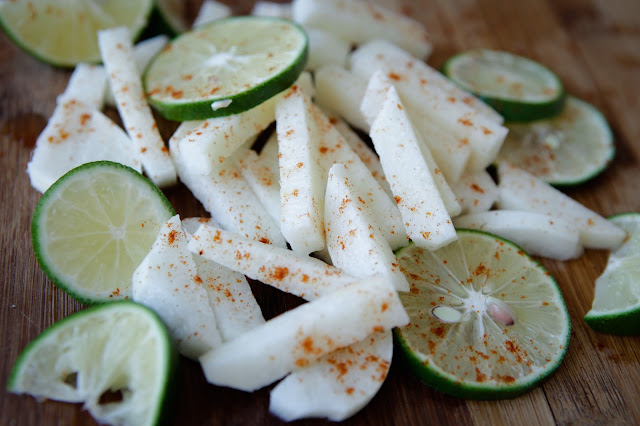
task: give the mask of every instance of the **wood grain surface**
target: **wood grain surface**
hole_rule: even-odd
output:
[[[570,92],[598,106],[611,124],[616,139],[617,155],[608,170],[591,182],[565,191],[571,196],[604,216],[625,211],[640,211],[639,177],[640,171],[640,2],[636,0],[426,0],[404,1],[398,0],[385,3],[425,23],[433,39],[435,50],[427,62],[436,67],[455,52],[474,47],[499,48],[526,55],[549,66],[561,77]],[[606,265],[607,252],[591,250],[575,261],[561,262],[540,259],[559,283],[572,318],[573,333],[565,361],[549,380],[528,394],[512,400],[493,402],[474,402],[448,397],[431,390],[409,374],[397,357],[380,392],[367,407],[345,423],[351,425],[442,425],[555,424],[568,425],[640,424],[640,337],[615,337],[592,332],[581,319],[591,306],[594,281]],[[12,364],[25,345],[53,322],[84,308],[48,281],[37,264],[31,246],[29,223],[40,194],[31,188],[25,168],[38,135],[53,110],[56,97],[65,88],[70,72],[40,63],[16,48],[4,34],[0,34],[0,286],[0,425],[88,425],[96,423],[80,405],[52,402],[37,403],[32,397],[11,395],[4,390]],[[189,425],[274,425],[283,423],[268,412],[269,387],[251,394],[207,385],[198,364],[183,360],[179,384],[176,390],[176,414],[172,424]],[[165,192],[181,216],[203,215],[205,211],[181,184]],[[299,303],[298,299],[285,297],[255,285],[267,318]],[[228,0],[236,13],[248,13],[253,2]],[[176,125],[160,122],[164,138],[168,137]],[[298,424],[326,424],[324,420],[308,420]]]

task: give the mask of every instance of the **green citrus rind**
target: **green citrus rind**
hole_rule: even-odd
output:
[[[276,18],[251,16],[240,16],[221,19],[204,25],[179,36],[149,64],[142,78],[149,103],[165,118],[176,121],[198,120],[231,115],[246,111],[262,103],[291,86],[304,70],[308,55],[308,38],[303,29],[293,22]],[[200,65],[203,61],[186,59],[192,55],[189,51],[189,46],[206,38],[214,39],[223,39],[228,46],[216,46],[211,42],[210,49],[221,49],[242,46],[237,56],[262,56],[261,60],[276,64],[260,70],[260,81],[254,84],[250,82],[229,84],[226,80],[208,82],[209,77],[203,79],[197,74],[212,75],[204,65]],[[277,46],[281,49],[291,43],[274,35],[272,40],[267,40],[263,34],[271,32],[269,28],[279,28],[295,39],[290,54],[274,54],[268,50]],[[236,35],[238,43],[225,39],[231,34],[243,34],[260,24],[263,30],[257,32],[252,39],[242,39],[242,35]],[[220,101],[232,101],[228,106],[213,110],[211,104]],[[258,74],[252,63],[237,69],[252,70],[248,73]],[[171,68],[176,68],[176,63],[193,65],[184,65],[176,72]],[[198,95],[184,94],[198,90]],[[277,56],[288,57],[284,60]],[[196,84],[200,78],[202,84]]]
[[[625,290],[623,295],[624,301],[632,305],[616,309],[597,310],[596,301],[598,286],[603,284],[598,283],[604,277],[611,281],[607,276],[616,273],[617,266],[625,259],[630,267],[640,271],[636,265],[640,265],[640,253],[638,249],[640,242],[638,231],[634,232],[626,223],[640,224],[640,213],[634,212],[626,212],[611,216],[607,218],[627,231],[629,235],[621,247],[611,253],[605,269],[596,282],[596,292],[591,310],[584,316],[584,320],[590,328],[597,332],[614,335],[625,336],[635,336],[640,335],[640,289],[640,272],[629,271],[629,279],[633,280],[633,285],[637,288],[636,293],[633,297]],[[617,291],[615,287],[617,283],[613,283],[614,287],[608,289],[608,291]],[[625,277],[618,273],[618,281],[623,280]],[[631,252],[630,257],[625,254]],[[636,302],[633,304],[634,296]]]
[[[55,0],[34,2],[0,2],[0,27],[17,46],[36,59],[54,66],[65,68],[73,67],[80,63],[101,63],[101,57],[97,40],[97,31],[116,26],[127,26],[134,40],[141,34],[146,27],[153,8],[153,0],[143,0],[116,2],[122,4],[109,7],[113,13],[105,13],[113,18],[104,22],[91,22],[87,25],[77,25],[87,21],[87,10],[81,10],[82,4],[78,3],[76,14],[71,20],[65,16],[74,10]],[[122,13],[121,10],[136,4],[140,5],[139,10]],[[87,27],[93,27],[94,31],[91,35],[81,31]],[[124,16],[113,22],[116,13]],[[84,45],[81,51],[71,46]],[[39,21],[29,26],[29,20]],[[78,28],[77,32],[73,32],[73,28]],[[125,21],[134,18],[133,22]],[[27,25],[20,29],[19,25]]]
[[[121,199],[127,195],[117,192],[123,188],[110,187],[110,192],[99,197],[90,192],[85,192],[87,204],[98,199],[100,202],[119,201],[122,206],[118,213],[125,214],[143,205],[153,204],[157,211],[155,217],[145,217],[146,229],[142,225],[136,241],[141,241],[140,235],[144,236],[150,250],[157,232],[162,224],[175,214],[175,210],[160,189],[147,178],[128,166],[109,161],[97,161],[84,164],[73,169],[61,177],[43,194],[36,207],[31,223],[32,242],[36,259],[46,275],[55,285],[80,302],[90,305],[128,298],[132,273],[147,253],[142,250],[138,259],[132,259],[131,271],[125,271],[123,266],[119,272],[124,277],[99,291],[94,290],[85,282],[74,282],[64,275],[70,272],[61,267],[59,251],[49,251],[48,243],[52,230],[47,228],[48,221],[57,219],[66,220],[62,212],[52,212],[50,208],[75,182],[82,185],[101,173],[111,173],[136,186],[137,192],[135,199]],[[76,210],[69,233],[73,235],[74,229],[86,225],[108,225],[97,222],[95,217],[88,215],[81,209],[70,206],[68,207]],[[80,248],[75,252],[76,260],[82,261],[83,257],[92,258],[97,253]],[[91,186],[85,189],[92,190]],[[63,259],[66,254],[61,254]]]
[[[441,249],[433,253],[433,259],[440,259],[434,266],[427,260],[422,261],[425,252],[412,244],[397,251],[397,258],[411,285],[411,292],[399,294],[410,318],[410,325],[394,329],[394,338],[408,368],[429,387],[455,397],[479,400],[491,400],[511,398],[524,394],[540,384],[556,371],[565,356],[569,343],[571,327],[568,311],[556,282],[541,265],[512,242],[482,231],[466,229],[457,229],[460,246]],[[500,289],[500,295],[490,292],[486,294],[503,300],[516,314],[515,325],[500,325],[476,304],[478,294],[484,295],[485,284]],[[431,313],[432,306],[445,305],[459,299],[465,291],[469,300],[475,300],[472,309],[457,307],[464,311],[461,322],[451,324],[439,321]],[[521,339],[523,327],[530,327],[537,315],[544,315],[543,322],[559,335],[544,341],[545,331],[539,331],[538,341]],[[476,264],[466,264],[471,245],[490,243],[490,248],[479,251],[486,261]],[[456,262],[468,269],[469,277],[450,283],[444,271],[459,271]],[[480,319],[485,331],[479,341],[470,344],[467,337],[478,334]],[[500,259],[518,259],[517,264],[503,265]],[[500,274],[508,274],[507,285],[501,286]],[[521,376],[512,376],[506,372],[521,371],[528,371]],[[453,256],[454,250],[461,251],[467,255]],[[484,280],[482,285],[475,281],[474,275]],[[527,280],[531,283],[528,289],[524,285]],[[472,288],[477,296],[470,296]]]
[[[142,381],[149,380],[155,386],[143,402],[150,405],[147,411],[147,421],[138,424],[156,425],[166,422],[173,414],[173,396],[179,368],[179,359],[178,352],[166,326],[158,315],[149,308],[131,301],[120,301],[93,307],[79,311],[53,324],[28,343],[16,360],[9,376],[6,389],[13,394],[30,394],[39,399],[45,398],[68,402],[82,402],[75,400],[87,395],[72,395],[78,387],[74,388],[65,381],[66,377],[73,373],[78,375],[77,381],[81,380],[80,375],[100,374],[100,370],[115,372],[119,366],[105,365],[114,359],[95,357],[89,362],[80,363],[75,370],[67,371],[59,376],[56,375],[61,357],[69,357],[69,351],[77,351],[76,355],[81,358],[83,351],[88,351],[86,345],[118,344],[117,340],[124,335],[123,328],[127,330],[129,336],[138,332],[144,334],[147,338],[144,342],[138,341],[138,345],[125,345],[127,352],[124,356],[134,363],[138,362],[134,356],[149,356],[154,364],[145,359],[144,368],[151,368],[153,374],[144,377],[128,378],[131,383],[120,383],[121,388],[135,392],[135,386],[123,386],[130,384],[138,385]],[[95,418],[94,406],[101,405],[96,398],[85,406]],[[66,337],[76,337],[81,341],[75,345],[66,338],[61,342],[56,341],[56,337],[64,335]],[[107,388],[90,390],[94,397],[106,392],[120,390]],[[114,378],[108,378],[100,383],[105,386]],[[80,329],[86,327],[92,332],[83,334]],[[144,353],[139,352],[143,344],[146,349],[151,349]],[[109,329],[98,329],[109,324]],[[102,338],[107,339],[106,343],[98,340]],[[62,349],[64,353],[56,353]]]
[[[463,89],[469,91],[489,105],[504,117],[506,122],[525,122],[553,117],[563,111],[566,95],[564,87],[560,79],[553,72],[543,65],[524,57],[507,52],[487,49],[473,49],[455,55],[447,60],[443,66],[443,73]],[[514,87],[523,87],[522,81],[529,81],[534,84],[534,76],[543,80],[550,85],[539,89],[538,93],[530,93],[526,95],[518,96]],[[501,90],[491,89],[491,85],[503,86],[502,82],[494,80],[505,76],[495,74],[496,70],[489,70],[490,66],[504,69],[507,75],[520,77],[516,82]],[[477,70],[481,66],[487,74],[493,73],[491,83],[478,77],[482,74]]]

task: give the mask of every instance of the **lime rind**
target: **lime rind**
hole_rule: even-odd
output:
[[[634,212],[627,212],[610,216],[608,219],[625,230],[628,234],[627,238],[617,250],[611,252],[605,269],[596,281],[593,303],[590,311],[585,315],[584,320],[590,328],[597,332],[622,336],[636,336],[640,334],[640,213]]]
[[[506,122],[524,122],[552,117],[559,114],[563,109],[566,97],[565,89],[559,77],[545,66],[527,58],[507,52],[484,49],[475,49],[457,54],[446,61],[443,67],[443,73],[463,89],[469,91],[489,105],[504,117]]]
[[[408,367],[427,385],[439,391],[461,398],[485,400],[511,398],[527,392],[548,378],[559,366],[567,351],[571,329],[569,315],[557,283],[540,264],[511,242],[483,231],[458,229],[459,240],[469,244],[478,239],[495,242],[495,247],[509,247],[510,254],[505,251],[484,250],[486,262],[479,263],[474,270],[498,270],[496,277],[507,275],[506,281],[518,282],[520,275],[530,280],[530,287],[524,294],[522,285],[510,293],[509,285],[490,284],[491,278],[481,284],[472,279],[475,262],[467,264],[465,256],[442,255],[452,264],[446,268],[440,264],[429,270],[429,275],[422,275],[407,264],[407,256],[418,249],[412,244],[397,251],[398,259],[412,286],[411,291],[400,296],[412,321],[408,326],[394,330],[395,339]],[[479,290],[486,285],[499,286],[501,295],[517,315],[516,325],[495,328],[486,320],[482,322],[485,332],[482,340],[485,345],[464,347],[455,342],[456,336],[471,336],[478,333],[480,321],[462,321],[458,324],[448,324],[435,320],[431,314],[423,311],[434,306],[423,286],[430,286],[432,292],[440,297],[437,303],[451,306],[465,294],[463,287]],[[455,281],[455,286],[440,284],[440,280],[446,281],[446,269],[457,270],[458,265],[469,269],[471,282]],[[499,252],[503,258],[522,259],[517,264],[503,265],[499,259],[490,260]],[[527,374],[512,377],[505,372],[518,370],[507,368],[510,361]],[[498,346],[494,342],[510,342],[506,347]],[[508,337],[491,338],[492,334],[503,334]],[[460,366],[465,362],[473,362],[476,367],[475,372],[470,364]],[[519,301],[519,294],[527,297],[528,301]],[[529,330],[517,329],[519,322]],[[531,306],[523,308],[525,302]],[[537,296],[544,293],[547,297]],[[533,331],[540,329],[537,335]]]
[[[538,120],[528,123],[507,123],[509,131],[495,162],[505,161],[525,170],[554,186],[574,186],[582,184],[600,175],[612,163],[616,152],[613,133],[604,115],[593,105],[569,95],[564,109],[561,114],[550,119]]]
[[[290,87],[304,70],[308,57],[308,38],[304,29],[291,21],[268,17],[236,16],[217,20],[199,27],[176,38],[169,47],[155,57],[144,72],[143,81],[149,103],[166,119],[178,121],[197,120],[232,115],[251,109]],[[282,44],[289,50],[281,55],[289,58],[279,64],[274,62],[259,77],[259,82],[236,83],[226,86],[223,79],[220,85],[208,82],[212,73],[198,60],[186,61],[190,45],[213,50],[207,53],[213,66],[217,66],[214,53],[219,53],[233,59],[238,57],[240,62],[234,66],[237,71],[241,70],[245,74],[253,72],[249,68],[254,66],[248,62],[241,64],[252,55],[258,55],[270,58],[280,56],[266,50]],[[244,32],[257,25],[262,25],[260,34],[269,32],[269,28],[279,28],[293,38],[294,48],[290,48],[291,42],[286,43],[278,41],[279,35],[253,41],[258,49],[254,52],[236,46],[252,43],[241,35],[237,35],[239,43],[233,44],[233,37],[226,38],[228,34]],[[212,44],[205,47],[200,40],[209,37],[222,40],[228,46],[216,46]],[[213,103],[231,101],[227,106],[216,109],[212,108]],[[201,58],[206,54],[195,52],[193,54]],[[180,63],[181,67],[175,73],[176,63]],[[238,72],[225,72],[236,77]],[[204,84],[196,84],[199,80]],[[225,47],[230,49],[224,52]]]
[[[85,402],[85,406],[95,418],[103,422],[118,422],[124,424],[159,424],[171,417],[173,410],[173,391],[178,378],[179,354],[168,331],[161,319],[153,310],[131,301],[119,301],[108,304],[95,306],[75,313],[54,323],[27,344],[17,358],[9,375],[7,391],[18,394],[30,394],[38,399],[46,398],[67,402]],[[85,354],[91,351],[90,347],[106,348],[110,343],[123,353],[122,364],[116,364],[116,359],[97,356],[84,360]],[[98,399],[103,392],[121,390],[108,387],[110,382],[117,387],[123,387],[123,400],[116,404],[100,404]],[[142,333],[137,342],[121,342],[128,336],[136,335],[136,331]],[[65,380],[74,373],[77,374],[75,386]],[[133,412],[137,419],[126,419],[122,411]],[[70,360],[78,362],[69,370],[63,368]],[[91,378],[111,373],[112,377],[104,377],[96,381]],[[70,341],[67,337],[77,337],[82,342]],[[151,382],[151,389],[142,389],[144,384]],[[150,405],[146,413],[140,407],[146,404]],[[144,393],[143,397],[133,395],[136,391]],[[125,404],[132,406],[129,410],[122,410]],[[92,385],[103,388],[86,388]],[[153,349],[142,352],[142,348]],[[83,325],[90,329],[83,331]],[[106,343],[98,340],[107,339]]]
[[[31,223],[32,242],[36,259],[47,277],[58,287],[81,303],[89,305],[97,304],[125,298],[129,295],[123,290],[130,286],[131,282],[122,282],[122,286],[107,290],[101,289],[85,288],[75,282],[67,275],[60,270],[60,266],[48,254],[48,250],[44,228],[47,215],[48,208],[60,195],[69,184],[84,174],[89,178],[91,174],[101,168],[111,172],[128,176],[141,187],[145,194],[156,201],[160,208],[166,210],[164,221],[176,214],[174,209],[161,190],[148,179],[130,167],[110,161],[96,161],[81,165],[71,170],[60,178],[43,194],[36,207]],[[90,220],[81,209],[74,209],[85,219]],[[99,271],[105,274],[114,274],[118,272],[114,270]],[[71,233],[76,223],[70,221],[69,226]],[[149,249],[155,237],[155,231],[150,239]],[[139,203],[145,200],[135,199],[130,203]],[[101,218],[93,218],[96,224],[100,224]],[[105,201],[105,198],[96,196],[95,200]],[[131,267],[131,275],[137,265]],[[113,194],[104,194],[112,197],[117,195]],[[94,237],[92,235],[88,235],[89,240]],[[90,199],[84,202],[91,203]],[[79,248],[80,252],[85,248]],[[69,221],[73,220],[70,216]]]

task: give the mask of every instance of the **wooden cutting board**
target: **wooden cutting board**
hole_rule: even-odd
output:
[[[503,0],[388,0],[388,4],[425,23],[436,47],[428,63],[439,67],[447,57],[466,48],[481,47],[500,48],[524,55],[546,64],[560,76],[571,93],[600,107],[612,126],[616,138],[617,156],[608,170],[591,182],[565,192],[604,216],[626,211],[640,211],[640,196],[638,190],[640,150],[640,3],[636,0]],[[548,381],[531,392],[516,399],[496,402],[474,402],[448,397],[429,389],[406,371],[396,358],[383,388],[366,408],[344,423],[352,425],[384,424],[389,425],[447,424],[466,425],[525,424],[640,424],[640,337],[615,337],[592,332],[582,320],[592,302],[594,281],[606,265],[606,251],[588,251],[579,259],[565,263],[540,259],[557,280],[568,305],[573,327],[571,342],[564,363]],[[56,96],[63,91],[70,73],[36,61],[12,45],[6,36],[0,33],[0,284],[0,425],[75,425],[94,424],[92,418],[77,405],[52,402],[38,403],[31,397],[10,395],[4,390],[12,364],[24,346],[50,324],[83,308],[47,280],[36,263],[30,241],[29,221],[40,194],[30,187],[25,168],[36,139],[53,110]],[[268,412],[269,388],[251,394],[207,385],[198,364],[184,360],[176,395],[177,412],[173,423],[183,425],[273,425],[282,423]],[[206,213],[182,185],[165,191],[181,216],[201,215]],[[272,316],[300,302],[260,288],[259,294],[266,316]],[[247,13],[254,2],[228,0],[236,13]],[[160,125],[166,138],[176,126],[164,122]],[[300,421],[300,424],[324,424],[323,420]]]

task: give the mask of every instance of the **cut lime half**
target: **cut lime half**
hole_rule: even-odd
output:
[[[607,121],[597,108],[586,102],[574,97],[568,97],[565,108],[561,114],[551,119],[519,124],[508,124],[509,131],[498,155],[496,161],[506,161],[522,169],[555,186],[577,185],[593,178],[603,171],[613,159],[615,152],[612,132]]]
[[[640,213],[633,212],[613,216],[608,219],[627,232],[627,238],[619,248],[611,252],[605,270],[597,279],[595,285],[595,292],[592,307],[583,319],[594,331],[617,335],[640,335]]]
[[[156,56],[145,72],[144,79],[145,88],[150,104],[167,119],[180,121],[202,119],[233,114],[245,111],[256,106],[292,85],[303,70],[306,63],[308,47],[307,36],[302,28],[292,22],[273,18],[250,16],[224,18],[201,26],[178,37]]]
[[[26,347],[17,359],[9,378],[8,387],[9,392],[20,394],[29,394],[39,399],[48,399],[76,403],[81,402],[94,418],[101,423],[128,425],[154,425],[161,421],[172,402],[168,394],[173,387],[178,363],[177,352],[165,326],[158,316],[148,308],[128,301],[106,304],[80,311],[56,323],[44,331]]]
[[[443,67],[443,73],[461,87],[477,96],[491,106],[504,117],[506,122],[515,122],[528,121],[552,117],[562,111],[565,97],[565,91],[559,78],[545,66],[527,58],[507,52],[485,49],[474,49],[454,56],[447,61]]]
[[[35,57],[45,62],[58,66],[71,67],[81,62],[96,63],[101,61],[97,40],[97,31],[113,27],[126,26],[134,37],[144,29],[153,6],[153,0],[85,0],[67,1],[53,0],[21,1],[0,1],[0,25],[16,44]]]
[[[80,302],[90,304],[125,298],[129,297],[133,271],[146,256],[156,238],[160,226],[176,213],[163,194],[153,183],[136,171],[118,163],[100,161],[82,165],[66,173],[44,193],[35,210],[31,225],[33,246],[37,260],[49,279]]]
[[[458,241],[433,252],[422,249],[412,244],[397,251],[398,262],[410,282],[410,292],[399,294],[411,321],[409,325],[395,330],[396,339],[411,368],[427,385],[453,396],[474,399],[497,399],[517,396],[531,389],[557,369],[566,352],[570,336],[570,319],[560,291],[555,281],[545,269],[513,243],[481,231],[458,229]]]

